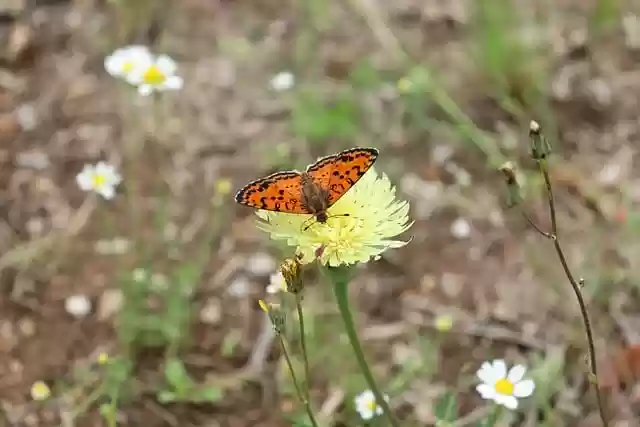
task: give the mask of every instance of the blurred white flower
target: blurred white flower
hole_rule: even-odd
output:
[[[452,224],[450,230],[453,236],[459,239],[463,239],[468,238],[471,232],[471,227],[468,221],[462,218],[457,218]]]
[[[279,73],[272,78],[270,83],[272,88],[277,91],[283,91],[291,89],[295,83],[295,78],[292,72],[284,71]]]
[[[68,297],[65,301],[65,308],[66,312],[76,318],[83,318],[87,316],[91,311],[91,303],[88,297],[84,295],[73,295],[75,296]]]
[[[354,401],[356,410],[364,421],[369,420],[376,416],[383,414],[383,409],[378,405],[377,405],[374,393],[370,390],[366,390],[355,397]],[[389,402],[389,397],[385,394],[384,399]]]
[[[149,63],[152,59],[152,55],[146,46],[140,45],[132,45],[126,47],[120,48],[115,51],[105,59],[104,64],[106,71],[111,75],[115,77],[125,78],[138,67]]]
[[[181,89],[183,85],[183,78],[177,75],[177,65],[173,59],[166,55],[160,55],[156,57],[149,57],[146,62],[142,61],[134,67],[132,71],[126,75],[126,80],[131,84],[137,86],[139,94],[146,96],[155,91],[176,90]]]
[[[115,187],[123,180],[114,167],[104,162],[100,162],[95,165],[85,165],[81,173],[77,175],[76,180],[80,188],[85,191],[93,191],[99,194],[106,199],[112,199],[115,195]]]
[[[534,381],[530,379],[523,379],[527,369],[522,365],[514,365],[508,372],[504,360],[497,359],[491,362],[484,362],[477,373],[478,378],[483,382],[476,387],[476,389],[483,399],[491,400],[512,410],[518,409],[518,398],[523,398],[531,396],[535,387]]]

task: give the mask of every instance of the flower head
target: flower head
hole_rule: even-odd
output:
[[[483,399],[491,400],[510,409],[515,410],[518,406],[518,398],[523,398],[531,396],[535,387],[534,381],[530,379],[523,379],[527,369],[522,365],[514,365],[508,372],[504,360],[495,360],[491,362],[484,362],[477,373],[478,378],[483,382],[476,387],[476,389]]]
[[[146,46],[140,45],[133,45],[121,48],[115,50],[115,51],[105,59],[104,64],[106,71],[111,75],[115,77],[126,78],[128,75],[139,67],[149,63],[152,59],[152,55]]]
[[[48,399],[51,393],[50,389],[46,383],[42,381],[37,381],[31,386],[30,392],[32,399],[38,401],[42,401]]]
[[[412,225],[408,217],[409,206],[407,202],[395,199],[395,189],[386,175],[378,175],[372,167],[354,186],[327,210],[328,219],[326,223],[313,223],[309,226],[309,216],[305,215],[258,210],[257,214],[259,218],[258,227],[269,233],[274,240],[284,240],[290,245],[296,247],[302,263],[308,263],[317,257],[322,264],[334,267],[368,261],[390,248],[399,248],[409,243],[392,238],[405,231]]]
[[[354,401],[356,410],[360,415],[362,419],[366,421],[371,419],[375,416],[383,414],[383,408],[377,405],[374,393],[370,390],[366,390],[355,397]],[[383,398],[387,401],[389,401],[389,398],[386,394]]]
[[[93,191],[99,194],[106,199],[112,199],[115,195],[115,187],[123,180],[114,167],[104,162],[100,162],[95,165],[85,165],[81,173],[77,175],[76,180],[80,188],[85,191]]]
[[[127,74],[126,79],[130,84],[137,86],[138,92],[142,95],[148,95],[155,91],[175,90],[183,88],[183,78],[177,75],[177,66],[174,60],[166,55],[160,55],[156,57],[151,56],[145,61],[141,61],[131,72]]]

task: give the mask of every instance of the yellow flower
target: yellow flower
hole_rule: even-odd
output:
[[[109,357],[108,353],[104,352],[102,352],[98,355],[97,359],[97,363],[100,365],[104,365],[109,361]]]
[[[288,245],[296,247],[296,251],[301,257],[302,263],[309,263],[317,257],[322,264],[334,267],[368,261],[375,258],[388,249],[402,247],[409,242],[392,239],[412,226],[408,216],[409,206],[408,202],[396,199],[395,189],[386,175],[380,175],[372,168],[345,194],[327,210],[328,218],[327,223],[309,223],[310,216],[306,215],[258,210],[258,227],[269,233],[272,239],[285,241]]]
[[[42,401],[48,399],[51,393],[50,389],[45,382],[41,381],[37,381],[31,386],[30,392],[32,399],[38,401]]]
[[[435,327],[438,331],[442,332],[446,332],[451,330],[453,326],[453,318],[452,316],[447,314],[443,314],[436,317],[435,322]]]
[[[231,192],[232,188],[232,183],[230,179],[226,178],[222,178],[217,181],[216,180],[215,187],[216,193],[220,194],[221,195],[227,195]]]
[[[400,92],[403,93],[407,93],[409,92],[413,89],[414,85],[412,81],[408,78],[406,77],[402,77],[404,78],[399,79],[397,83],[397,87]]]

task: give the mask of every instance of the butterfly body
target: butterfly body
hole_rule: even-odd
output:
[[[374,148],[352,148],[320,159],[307,167],[304,172],[294,171],[286,171],[278,172],[251,182],[238,191],[235,197],[236,202],[259,209],[281,212],[313,215],[318,222],[325,224],[328,218],[327,210],[355,184],[374,163],[378,154],[378,150]]]
[[[329,191],[319,186],[313,181],[313,177],[306,172],[301,172],[301,181],[300,200],[303,206],[309,213],[313,214],[318,222],[324,223],[328,220],[327,210],[329,206]]]

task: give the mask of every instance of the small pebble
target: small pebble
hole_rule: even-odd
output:
[[[471,232],[471,227],[468,221],[462,218],[457,218],[452,224],[450,230],[453,236],[459,239],[465,239],[469,237]]]
[[[432,159],[436,164],[441,165],[447,162],[453,154],[454,152],[453,148],[449,145],[441,144],[434,147],[432,151]]]
[[[247,261],[248,270],[253,274],[257,276],[266,276],[272,273],[277,267],[276,262],[273,257],[266,253],[262,252],[258,252],[249,257]]]
[[[240,276],[233,280],[229,286],[228,292],[231,296],[239,298],[245,297],[249,294],[250,290],[250,283],[249,279],[243,276]]]
[[[294,75],[290,72],[285,71],[279,73],[273,77],[270,83],[272,89],[279,91],[283,91],[291,89],[295,83],[295,79]]]
[[[215,299],[209,299],[206,304],[200,311],[199,316],[201,322],[208,325],[216,325],[221,321],[222,317],[222,309],[221,305],[219,301]]]
[[[624,35],[625,45],[630,49],[636,50],[640,50],[640,19],[636,15],[632,14],[628,14],[623,17],[622,22],[622,27]]]
[[[99,300],[97,311],[97,316],[100,321],[104,321],[109,319],[119,312],[122,306],[123,302],[123,296],[121,291],[117,289],[109,289],[104,291]]]
[[[65,309],[69,314],[78,319],[86,317],[91,311],[91,303],[88,297],[84,295],[73,295],[75,296],[68,297],[65,301]]]

